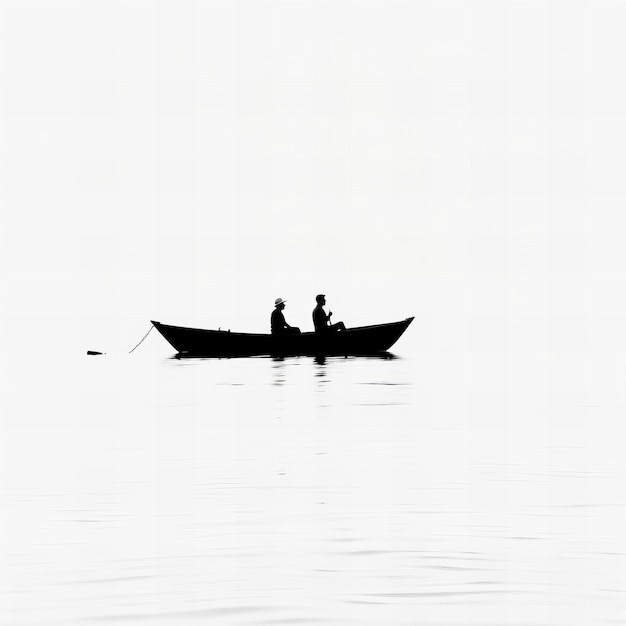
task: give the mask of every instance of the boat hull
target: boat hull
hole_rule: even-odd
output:
[[[352,328],[343,331],[326,333],[322,335],[312,332],[308,332],[296,335],[288,334],[273,335],[269,334],[240,333],[220,330],[208,330],[167,325],[152,320],[153,325],[181,356],[195,356],[218,357],[270,355],[313,355],[361,355],[385,352],[399,339],[414,318],[412,317],[401,321],[385,324]]]

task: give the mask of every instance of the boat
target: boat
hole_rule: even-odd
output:
[[[324,333],[306,332],[299,334],[265,334],[234,332],[227,330],[209,330],[168,325],[152,320],[153,325],[177,352],[179,357],[228,357],[269,355],[286,356],[306,355],[311,356],[322,356],[374,355],[386,352],[403,334],[415,317],[411,317],[404,320],[390,323],[350,328],[342,331]]]

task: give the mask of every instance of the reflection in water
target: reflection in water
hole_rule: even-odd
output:
[[[211,617],[221,625],[312,623],[375,625],[500,623],[547,624],[618,623],[624,610],[623,573],[626,569],[623,481],[626,467],[620,439],[621,414],[594,412],[593,438],[585,421],[573,429],[570,411],[554,414],[560,396],[534,397],[522,414],[503,402],[492,382],[481,392],[478,377],[469,386],[462,363],[430,355],[425,358],[362,358],[204,359],[184,361],[139,359],[47,364],[34,381],[39,393],[16,393],[2,420],[3,468],[1,484],[3,532],[0,536],[0,621],[13,624],[110,622],[122,625],[200,623]],[[531,387],[528,380],[518,380],[525,399]]]
[[[280,356],[272,357],[272,370],[273,376],[272,381],[273,385],[278,386],[284,385],[285,381],[285,357]]]

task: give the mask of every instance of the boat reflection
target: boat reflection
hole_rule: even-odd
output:
[[[321,365],[325,364],[329,359],[334,362],[358,360],[376,359],[381,360],[394,360],[402,358],[390,352],[378,352],[370,354],[347,355],[343,356],[333,355],[329,356],[325,355],[308,356],[266,355],[242,355],[220,356],[208,356],[189,354],[182,352],[173,355],[167,358],[181,360],[227,360],[258,359],[270,359],[274,362],[295,361],[305,359],[313,358],[314,362]]]

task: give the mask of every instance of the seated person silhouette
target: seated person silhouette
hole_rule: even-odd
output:
[[[284,310],[286,301],[281,298],[277,298],[275,301],[275,308],[271,315],[271,330],[272,334],[300,334],[300,328],[290,326],[286,321],[282,311]]]
[[[316,296],[317,305],[313,311],[313,321],[316,333],[321,333],[341,331],[345,331],[346,328],[343,322],[338,322],[334,324],[329,323],[333,312],[326,314],[323,307],[326,303],[325,296],[323,293]]]

